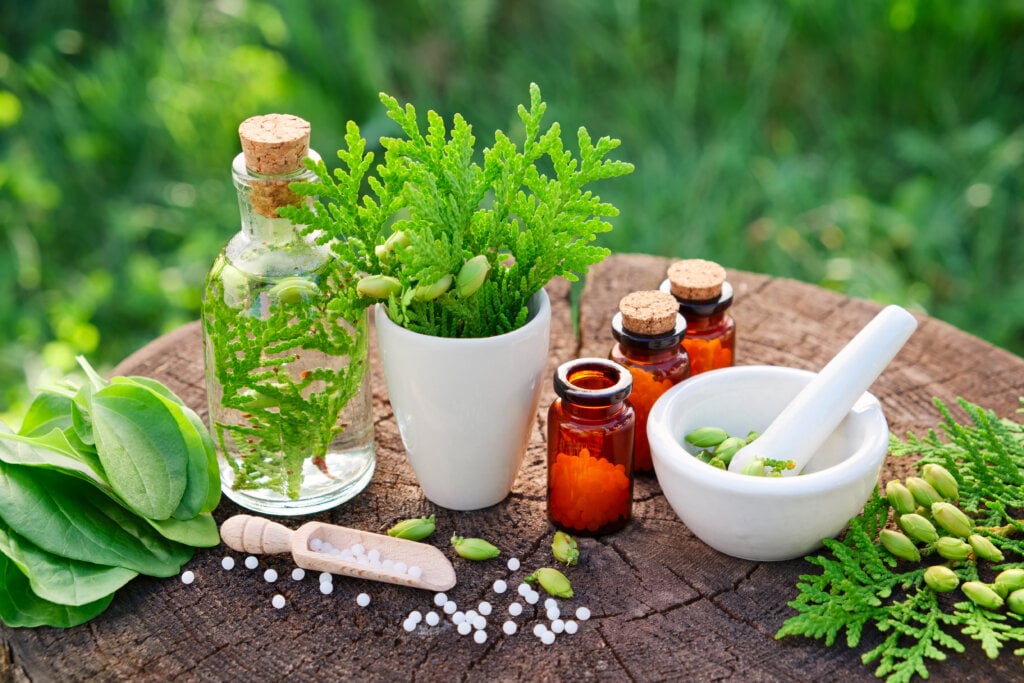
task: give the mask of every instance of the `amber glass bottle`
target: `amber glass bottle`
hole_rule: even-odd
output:
[[[631,518],[633,481],[633,445],[635,422],[634,412],[627,400],[632,388],[632,376],[624,367],[606,359],[584,358],[563,363],[555,372],[554,388],[557,395],[548,412],[548,517],[555,526],[571,533],[593,536],[614,532],[624,527]]]
[[[733,302],[733,288],[725,279],[725,269],[716,263],[698,259],[676,261],[668,268],[668,277],[660,286],[661,291],[671,293],[679,303],[679,312],[686,319],[687,329],[682,344],[689,356],[691,375],[735,364],[736,323],[728,311]]]
[[[687,323],[677,311],[677,301],[670,295],[656,291],[631,293],[620,302],[619,311],[612,319],[612,333],[617,342],[610,351],[610,359],[629,369],[633,379],[633,389],[629,399],[636,416],[634,444],[634,472],[649,472],[654,469],[646,429],[649,412],[655,401],[668,389],[690,376],[690,365],[686,351],[680,343],[687,331]]]

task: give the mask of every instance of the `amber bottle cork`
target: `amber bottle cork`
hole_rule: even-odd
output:
[[[632,292],[620,300],[619,310],[622,315],[622,325],[626,330],[635,334],[650,336],[659,336],[673,332],[676,325],[678,309],[678,303],[673,296],[659,291],[653,290]]]
[[[251,199],[254,210],[261,215],[273,218],[278,217],[277,209],[282,206],[298,204],[299,198],[289,188],[290,179],[277,177],[287,175],[303,169],[303,159],[309,155],[310,124],[302,118],[287,114],[267,114],[246,119],[239,125],[239,134],[246,166],[250,173],[267,178],[252,184]]]
[[[689,259],[674,262],[668,269],[668,278],[670,283],[672,295],[683,301],[707,301],[716,299],[722,294],[722,286],[726,279],[726,271],[722,266],[714,262],[698,259]]]

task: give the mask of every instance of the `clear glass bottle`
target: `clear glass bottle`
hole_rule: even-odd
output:
[[[625,368],[609,360],[597,358],[583,358],[564,363],[555,371],[554,388],[557,396],[548,410],[548,517],[556,527],[579,535],[594,536],[614,532],[624,527],[631,520],[633,481],[633,447],[635,416],[628,399],[632,386],[632,376]]]
[[[308,146],[308,124],[294,116],[271,115],[247,120],[240,128],[244,151],[233,160],[232,173],[239,200],[242,227],[216,259],[205,284],[202,319],[210,425],[219,456],[223,493],[239,505],[263,513],[283,515],[305,514],[333,507],[352,498],[370,483],[375,467],[371,394],[368,367],[368,314],[348,307],[345,300],[332,294],[346,284],[338,281],[330,248],[276,212],[280,207],[302,201],[288,185],[316,178],[301,162],[305,156],[320,159]]]
[[[690,358],[691,376],[714,369],[733,366],[735,361],[736,323],[728,311],[733,302],[733,287],[725,280],[726,274],[724,268],[713,262],[694,259],[674,262],[669,269],[669,277],[661,283],[660,290],[672,294],[679,303],[679,311],[686,320],[687,328],[682,344]]]
[[[646,431],[648,416],[655,401],[669,389],[690,376],[690,365],[687,353],[680,343],[687,331],[687,324],[682,315],[676,313],[674,325],[670,331],[651,335],[637,333],[624,324],[621,310],[612,319],[612,333],[617,342],[610,351],[609,358],[628,369],[633,378],[633,388],[628,400],[634,409],[636,417],[634,448],[634,472],[649,472],[653,470],[653,463]]]

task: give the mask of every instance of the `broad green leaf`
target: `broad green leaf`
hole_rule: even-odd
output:
[[[48,626],[60,628],[66,628],[82,624],[103,612],[109,605],[113,598],[113,593],[92,603],[76,607],[57,604],[40,598],[32,591],[28,580],[15,564],[4,555],[0,553],[0,618],[7,627],[27,627]]]
[[[137,575],[138,573],[121,567],[105,566],[74,560],[49,553],[11,531],[7,525],[0,520],[0,551],[10,559],[26,576],[34,593],[45,600],[65,605],[80,606],[99,600],[113,593]]]
[[[105,490],[111,490],[102,474],[99,463],[94,454],[83,454],[68,441],[66,433],[57,428],[45,434],[37,436],[26,436],[12,433],[6,426],[0,423],[0,460],[9,464],[25,465],[59,470],[84,479]],[[94,462],[89,462],[86,458],[92,458]]]
[[[104,495],[98,495],[79,480],[51,470],[0,463],[0,516],[12,530],[43,549],[61,556],[102,565],[119,566],[153,576],[173,576],[191,556],[193,550],[164,538],[144,520]]]
[[[87,385],[80,388],[71,402],[71,408],[72,426],[81,441],[88,445],[95,445],[95,439],[91,415],[92,409],[92,400],[93,388]]]
[[[213,547],[220,543],[219,529],[215,520],[209,512],[203,512],[188,520],[180,520],[173,518],[165,520],[145,520],[165,538],[194,547]]]
[[[133,376],[112,378],[112,384],[132,384],[148,389],[162,399],[174,417],[188,448],[187,482],[181,503],[172,516],[179,519],[190,519],[200,512],[209,512],[215,509],[220,500],[220,477],[215,447],[206,426],[196,413],[162,383],[147,377]]]
[[[18,433],[27,436],[35,436],[45,434],[54,429],[64,430],[72,425],[71,406],[72,402],[69,396],[62,394],[44,391],[35,397],[24,418]]]
[[[188,446],[175,417],[161,398],[146,388],[131,384],[115,384],[95,392],[92,399],[93,428],[99,457],[112,488],[133,510],[146,517],[165,520],[178,508],[187,484],[187,468],[190,455]]]

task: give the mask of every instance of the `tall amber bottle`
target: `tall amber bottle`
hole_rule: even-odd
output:
[[[733,287],[726,280],[726,270],[717,263],[699,259],[675,261],[668,269],[668,278],[661,283],[660,290],[672,294],[679,304],[679,312],[686,319],[687,329],[682,344],[689,355],[691,375],[735,364],[736,323],[728,311],[733,302]]]
[[[620,301],[619,309],[612,321],[612,333],[617,342],[610,351],[610,359],[627,368],[633,377],[633,388],[629,400],[635,411],[636,421],[634,444],[634,472],[649,472],[654,469],[646,430],[648,415],[655,401],[668,389],[690,376],[690,365],[687,353],[681,343],[687,330],[687,321],[677,312],[678,304],[671,295],[658,291],[642,291],[629,294]]]
[[[594,536],[617,531],[631,520],[633,481],[633,444],[635,424],[634,411],[627,400],[632,388],[632,376],[625,368],[609,360],[597,358],[583,358],[564,363],[555,371],[554,388],[557,395],[548,411],[548,517],[556,527],[576,534]]]

